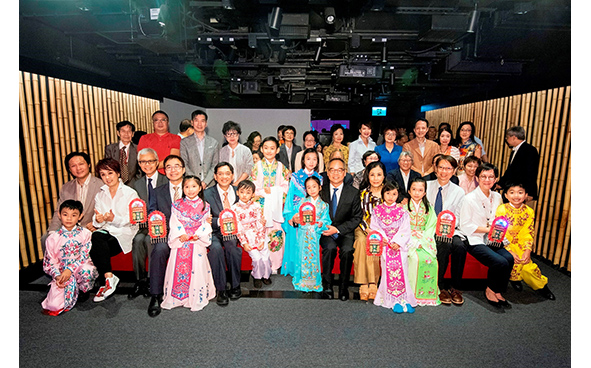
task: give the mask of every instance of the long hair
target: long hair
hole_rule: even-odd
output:
[[[425,193],[421,200],[425,207],[427,215],[429,211],[429,203],[427,197],[427,184],[426,180],[420,177],[419,177],[412,179],[409,185],[409,193],[413,183],[424,183]],[[411,203],[410,199],[407,203],[407,208],[409,212],[411,212],[410,201]]]
[[[301,158],[301,167],[304,168],[305,168],[305,159],[306,155],[310,153],[314,153],[316,155],[317,159],[317,163],[314,169],[314,171],[318,172],[319,168],[319,162],[320,160],[318,152],[316,149],[317,148],[308,148],[304,150],[304,151]]]
[[[182,198],[185,198],[186,196],[184,192],[184,187],[186,182],[190,180],[194,180],[201,189],[198,194],[198,196],[203,202],[204,200],[204,193],[203,195],[204,190],[202,188],[202,182],[199,177],[193,175],[189,175],[183,177],[181,188],[183,188]]]
[[[363,179],[359,187],[360,188],[364,189],[369,188],[370,184],[369,179],[369,175],[371,170],[377,167],[381,168],[384,177],[383,180],[382,184],[384,184],[386,180],[386,174],[387,176],[385,165],[380,161],[375,161],[370,163],[365,167],[363,175]]]

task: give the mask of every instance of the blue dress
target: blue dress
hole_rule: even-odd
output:
[[[313,225],[300,225],[297,229],[297,261],[292,280],[293,285],[296,290],[308,292],[311,291],[320,292],[323,290],[322,285],[322,281],[320,259],[320,247],[319,242],[322,232],[326,230],[331,223],[329,212],[329,206],[318,197],[315,204],[316,210],[316,223]],[[300,205],[308,201],[314,203],[311,198],[307,197],[300,201]]]
[[[386,169],[386,174],[392,170],[399,168],[398,160],[399,156],[402,151],[402,147],[398,145],[394,144],[393,148],[390,153],[384,144],[378,146],[374,149],[381,157],[380,161],[385,165]]]
[[[293,277],[297,261],[296,252],[298,247],[296,229],[288,223],[299,210],[299,206],[300,200],[306,196],[304,181],[310,176],[302,168],[300,170],[292,174],[284,205],[283,216],[285,220],[282,225],[285,235],[284,251],[281,269],[281,274],[286,276],[291,274]],[[322,177],[317,172],[313,172],[311,175],[318,177],[322,184]]]

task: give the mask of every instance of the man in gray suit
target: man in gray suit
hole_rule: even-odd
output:
[[[186,175],[194,175],[199,177],[203,184],[203,189],[211,186],[215,184],[214,179],[214,168],[218,162],[219,154],[219,143],[212,137],[206,135],[205,130],[207,126],[207,114],[203,111],[197,110],[192,113],[191,118],[193,124],[194,134],[181,140],[180,150],[180,154],[186,165]]]
[[[120,163],[121,171],[121,180],[128,186],[133,187],[133,183],[137,178],[139,176],[137,158],[137,146],[131,141],[135,131],[135,126],[129,121],[124,120],[116,124],[117,134],[119,138],[119,142],[107,145],[105,148],[105,158],[112,158]]]
[[[133,266],[136,282],[130,293],[128,294],[128,298],[132,299],[140,295],[150,296],[148,274],[146,270],[146,257],[150,258],[153,246],[149,235],[147,226],[141,226],[132,241],[132,252]],[[169,182],[168,178],[158,172],[158,167],[159,159],[155,150],[150,148],[143,148],[137,155],[137,161],[144,175],[135,181],[133,187],[137,192],[140,198],[149,206],[150,199],[154,200],[154,189],[159,186]]]
[[[92,218],[94,214],[95,202],[95,197],[104,183],[102,180],[92,175],[90,169],[91,161],[89,155],[83,152],[72,152],[65,157],[64,162],[64,166],[68,172],[74,179],[64,184],[60,190],[57,203],[54,214],[48,226],[46,233],[41,237],[41,241],[43,253],[45,253],[45,241],[50,234],[60,229],[62,225],[58,213],[60,205],[66,200],[72,199],[77,200],[83,203],[83,216],[80,221],[80,225],[94,231],[92,224]]]

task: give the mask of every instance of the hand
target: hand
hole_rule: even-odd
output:
[[[269,187],[265,187],[264,190],[266,194],[270,194],[271,192],[271,188]]]
[[[513,256],[514,260],[514,263],[517,264],[521,264],[521,259],[517,254],[512,251],[509,251],[509,253]]]
[[[526,264],[530,262],[531,260],[531,251],[527,250],[526,250],[522,256],[521,259],[521,264]]]
[[[291,225],[295,227],[296,225],[294,224],[300,224],[300,218],[299,213],[297,213],[292,217],[291,224]]]
[[[212,216],[208,217],[207,221],[211,226],[212,224],[212,217],[210,217]]]
[[[399,203],[404,206],[407,205],[408,201],[408,198],[405,198]]]
[[[335,227],[331,225],[329,225],[327,230],[323,231],[322,234],[322,235],[327,236],[331,236],[338,233],[338,229]]]
[[[244,250],[248,252],[252,251],[253,248],[247,243],[243,243],[242,246]]]
[[[114,214],[111,209],[109,212],[104,215],[104,221],[108,222],[112,222],[114,219]]]
[[[91,221],[90,223],[86,224],[86,226],[85,227],[92,232],[96,231],[96,229],[93,225]]]
[[[323,224],[322,222],[318,222],[317,224],[318,228],[322,228]]]
[[[394,250],[398,251],[400,248],[400,246],[396,243],[394,242],[389,245],[391,249],[392,248]]]
[[[95,213],[95,218],[98,223],[101,223],[105,221],[104,216],[95,209],[94,211]]]
[[[67,282],[71,276],[72,273],[71,272],[69,269],[65,269],[62,273],[62,274],[56,277],[56,283],[58,287],[63,288],[65,287]]]
[[[179,237],[179,240],[184,243],[185,242],[189,241],[192,238],[185,234],[184,234]]]

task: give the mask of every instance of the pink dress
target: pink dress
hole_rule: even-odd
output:
[[[181,305],[194,311],[202,310],[216,295],[216,291],[207,255],[207,248],[211,243],[211,237],[212,229],[207,220],[211,215],[209,205],[198,198],[191,200],[187,198],[182,198],[173,203],[171,211],[169,242],[171,251],[166,270],[164,284],[164,297],[161,308],[170,309]],[[179,237],[185,235],[198,237],[198,239],[185,242],[180,242]]]
[[[248,203],[244,203],[241,200],[232,206],[232,210],[236,213],[238,225],[238,238],[241,244],[247,243],[250,247],[255,247],[258,249],[253,249],[248,253],[252,261],[252,277],[255,279],[269,278],[272,271],[271,266],[269,249],[265,241],[266,237],[266,230],[262,220],[262,208],[260,203],[252,201]]]
[[[380,232],[389,244],[395,243],[400,246],[400,250],[394,250],[389,246],[385,246],[382,252],[381,259],[381,277],[377,293],[373,304],[391,309],[398,303],[403,307],[408,304],[413,307],[417,307],[417,301],[410,285],[410,281],[408,275],[408,244],[411,234],[409,215],[402,205],[398,204],[390,206],[384,203],[377,206],[372,211],[371,218],[370,229]]]
[[[41,303],[43,308],[51,315],[58,315],[73,308],[78,298],[79,291],[88,292],[93,286],[98,273],[89,256],[89,251],[91,247],[91,231],[78,225],[69,232],[63,225],[59,230],[48,237],[46,243],[46,251],[43,262],[43,270],[53,279],[50,283],[50,290],[45,300]],[[69,269],[72,273],[64,288],[58,287],[55,280],[65,269]]]

